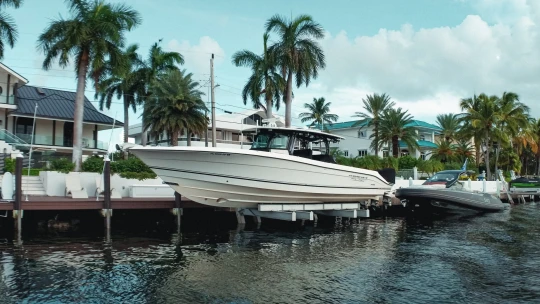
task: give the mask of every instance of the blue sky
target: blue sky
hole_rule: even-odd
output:
[[[361,110],[361,100],[367,93],[386,92],[394,98],[399,106],[407,109],[417,118],[432,122],[439,113],[460,111],[457,106],[459,99],[480,92],[499,95],[505,90],[516,91],[533,109],[533,113],[540,114],[533,101],[540,91],[536,79],[540,45],[536,25],[539,18],[537,1],[517,0],[440,0],[310,1],[308,6],[307,1],[223,1],[129,0],[130,4],[142,14],[143,23],[127,35],[128,43],[138,43],[144,56],[152,43],[162,38],[164,48],[181,52],[187,58],[184,67],[195,74],[195,79],[205,82],[208,78],[210,53],[216,53],[215,76],[220,87],[216,89],[216,100],[219,108],[236,111],[251,107],[242,103],[240,93],[250,70],[233,66],[230,62],[231,54],[244,48],[261,53],[265,20],[275,14],[292,15],[309,14],[326,29],[327,35],[321,44],[327,55],[327,68],[310,87],[295,89],[293,116],[301,112],[303,103],[311,101],[313,97],[326,97],[342,121],[350,120],[353,113]],[[59,15],[68,16],[64,0],[26,0],[19,10],[8,9],[19,26],[20,36],[15,48],[7,50],[3,62],[30,80],[29,84],[75,91],[74,70],[56,67],[49,71],[41,70],[43,55],[36,50],[36,39],[50,21]],[[120,104],[116,104],[105,113],[122,121]],[[94,94],[89,82],[87,97],[94,101]],[[140,113],[130,115],[132,122],[138,122]],[[296,118],[293,123],[300,124]]]

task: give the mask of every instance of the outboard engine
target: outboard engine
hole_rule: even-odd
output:
[[[387,182],[391,184],[395,184],[396,174],[396,170],[393,168],[384,168],[386,169],[379,170],[377,171]]]

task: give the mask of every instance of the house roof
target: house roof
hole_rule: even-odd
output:
[[[422,149],[435,149],[439,146],[437,144],[430,141],[420,140],[417,141],[417,142],[421,150]],[[402,148],[406,148],[408,147],[406,143],[400,140],[399,143],[399,147]]]
[[[22,86],[17,89],[16,95],[17,109],[10,114],[16,116],[34,116],[36,100],[38,105],[36,116],[44,118],[58,119],[60,120],[73,121],[75,106],[75,99],[76,93],[67,91],[42,88],[31,86]],[[113,125],[114,119],[98,111],[85,96],[84,107],[84,113],[83,122],[90,123]],[[115,125],[123,127],[123,123],[116,121]]]
[[[369,123],[366,121],[363,122],[357,126],[353,125],[361,120],[354,120],[352,121],[341,122],[330,124],[326,124],[325,123],[324,128],[330,130],[343,129],[352,128],[356,128],[364,127]],[[412,127],[430,129],[436,131],[442,131],[442,130],[439,126],[422,121],[418,120],[413,120],[412,122],[406,125],[407,127],[411,126]],[[319,126],[315,126],[316,129]]]

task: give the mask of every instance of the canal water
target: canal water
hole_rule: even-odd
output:
[[[248,226],[243,229],[223,228],[201,230],[188,227],[181,235],[174,232],[152,231],[132,233],[115,229],[110,244],[100,236],[63,232],[26,236],[22,244],[15,244],[11,239],[0,240],[0,303],[540,303],[540,203],[526,203],[501,213],[467,217],[453,216],[426,220],[395,218],[326,222],[314,227],[280,223],[263,224],[260,228]]]

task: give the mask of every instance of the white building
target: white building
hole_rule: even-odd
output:
[[[27,79],[0,62],[0,153],[7,154],[14,150],[28,152],[31,144],[33,144],[35,166],[39,167],[44,161],[41,160],[41,154],[45,154],[49,157],[64,157],[71,158],[73,147],[73,116],[75,105],[75,92],[44,88],[30,85]],[[109,143],[98,141],[98,135],[99,131],[111,129],[114,119],[98,111],[86,97],[84,103],[85,108],[83,120],[83,155],[102,154],[107,152]],[[122,127],[123,123],[115,121],[115,127]],[[34,123],[34,114],[36,118]]]
[[[359,120],[353,121],[341,122],[330,125],[325,125],[325,129],[327,129],[333,134],[339,135],[345,138],[340,143],[333,145],[343,152],[344,156],[351,157],[370,155],[376,154],[370,147],[372,141],[370,138],[373,132],[373,128],[366,127],[367,123],[359,126],[354,126]],[[399,141],[400,151],[400,155],[410,155],[418,158],[429,159],[432,150],[437,148],[436,140],[440,134],[441,128],[435,125],[423,121],[415,120],[410,124],[415,130],[419,137],[418,144],[420,148],[410,151],[405,143]],[[378,153],[380,157],[385,157],[391,154],[387,147]]]
[[[241,135],[241,131],[257,125],[262,125],[262,120],[267,118],[264,110],[257,110],[253,109],[239,113],[227,112],[226,114],[216,115],[216,145],[219,147],[240,148],[249,149],[251,145],[251,138]],[[129,137],[134,139],[134,144],[143,144],[142,140],[143,136],[147,136],[147,144],[152,145],[169,145],[170,141],[166,134],[162,134],[157,138],[151,136],[149,132],[143,132],[141,123],[129,126]],[[193,136],[191,142],[191,146],[212,146],[211,121],[208,126],[207,138],[203,137]],[[187,137],[184,135],[179,138],[178,146],[187,146]],[[277,116],[273,117],[277,119],[276,123],[279,128],[284,126],[282,118]]]

